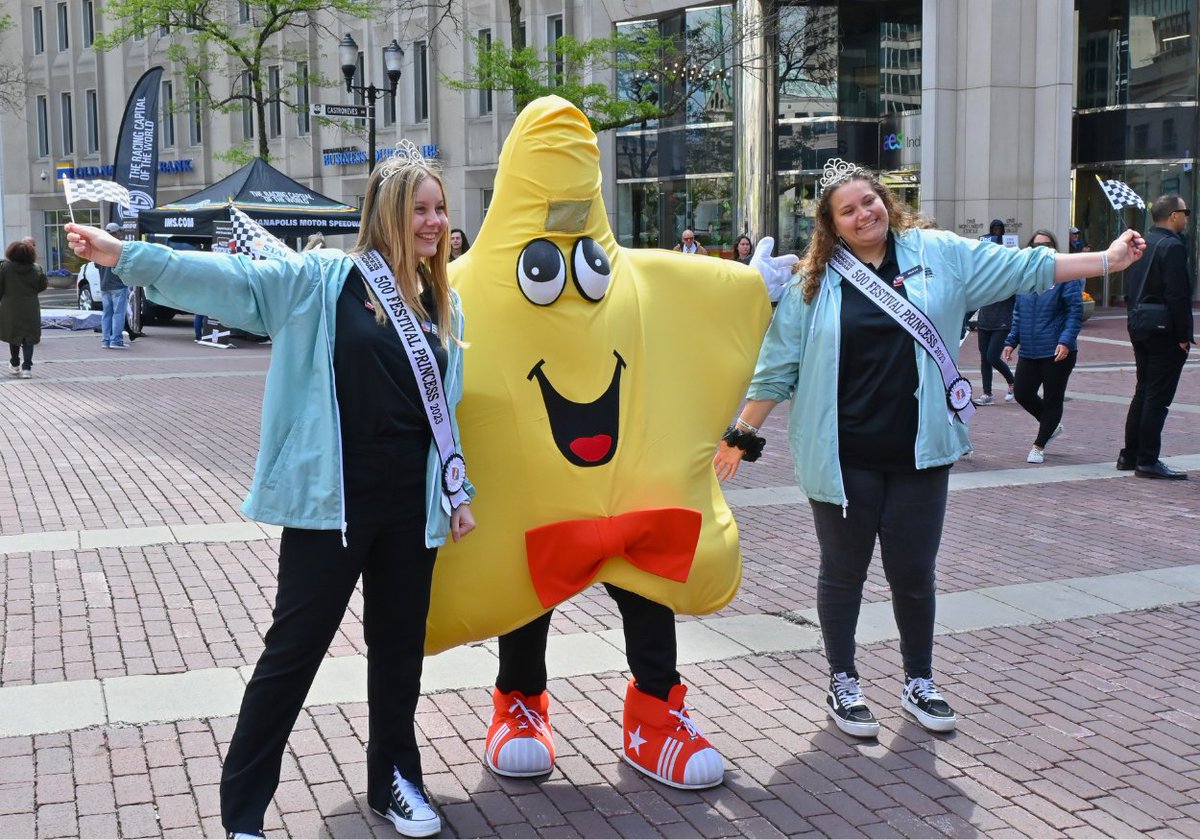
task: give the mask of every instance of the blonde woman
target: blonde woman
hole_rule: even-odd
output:
[[[1145,246],[1139,234],[1129,230],[1102,253],[1062,255],[1043,248],[1011,250],[926,227],[867,169],[835,158],[825,166],[812,241],[798,268],[802,278],[786,287],[766,336],[744,408],[718,447],[714,465],[721,480],[735,474],[744,454],[760,452],[764,440],[757,432],[776,404],[796,395],[789,418],[789,440],[799,486],[809,498],[821,552],[816,600],[830,674],[826,710],[837,727],[853,737],[875,738],[880,728],[860,689],[855,660],[855,632],[869,563],[878,540],[899,631],[903,674],[901,704],[926,730],[953,731],[958,719],[934,682],[932,666],[936,556],[943,528],[950,465],[971,449],[965,422],[972,411],[970,385],[957,371],[958,334],[965,312],[1019,293],[1043,289],[1058,282],[1124,269],[1138,258]]]
[[[424,791],[414,720],[422,669],[425,626],[436,550],[449,535],[456,541],[474,528],[454,415],[461,392],[463,319],[446,273],[449,223],[442,179],[418,154],[401,152],[376,168],[369,179],[359,238],[350,254],[323,248],[280,260],[252,261],[242,256],[178,252],[148,243],[120,241],[95,228],[68,224],[68,241],[80,257],[114,267],[127,284],[145,286],[153,298],[178,309],[211,313],[227,325],[271,336],[274,346],[264,394],[261,443],[251,490],[242,509],[252,519],[282,525],[277,598],[264,649],[248,685],[223,770],[221,788],[222,821],[230,836],[261,836],[265,811],[278,784],[282,754],[301,706],[360,577],[363,581],[365,639],[368,646],[369,741],[367,751],[367,803],[406,836],[423,837],[440,832],[441,822]],[[452,448],[431,424],[425,396],[436,383]],[[424,350],[416,359],[405,347],[419,332]]]

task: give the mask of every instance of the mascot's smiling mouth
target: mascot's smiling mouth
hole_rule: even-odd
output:
[[[618,440],[619,412],[619,388],[621,373],[627,364],[615,349],[616,364],[611,382],[603,394],[591,403],[577,403],[566,399],[555,390],[542,370],[544,359],[535,364],[528,375],[529,380],[537,379],[548,415],[552,436],[562,455],[573,465],[584,467],[600,466],[609,462],[615,453]]]

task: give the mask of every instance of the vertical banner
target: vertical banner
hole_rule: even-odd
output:
[[[115,204],[109,204],[109,221],[121,225],[121,236],[126,240],[137,239],[137,218],[139,210],[155,208],[158,167],[158,108],[160,84],[163,68],[157,65],[145,72],[136,84],[128,100],[121,123],[115,148],[113,181],[128,189],[131,199],[130,207],[126,210]],[[134,288],[131,293],[127,320],[130,334],[141,333],[142,289]]]

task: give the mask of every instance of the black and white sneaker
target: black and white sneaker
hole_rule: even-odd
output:
[[[879,731],[879,724],[869,709],[859,686],[857,677],[844,673],[832,674],[826,700],[828,713],[839,729],[852,736],[863,738],[875,738]]]
[[[422,789],[402,777],[398,771],[393,770],[393,777],[388,805],[385,813],[374,808],[382,817],[391,821],[397,831],[405,837],[418,838],[430,837],[441,832],[441,820],[437,813],[429,802]]]
[[[956,730],[957,722],[955,714],[934,683],[931,678],[911,678],[907,683],[901,695],[903,708],[915,717],[922,727],[932,732],[948,732]]]

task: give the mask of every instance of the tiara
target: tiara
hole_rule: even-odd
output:
[[[416,144],[407,138],[399,140],[392,153],[381,165],[380,184],[403,169],[410,167],[419,167],[430,168],[435,165],[434,159],[426,158]]]
[[[838,158],[830,158],[825,162],[823,174],[818,184],[820,194],[857,175],[861,175],[869,177],[870,173],[865,169],[857,164]]]

